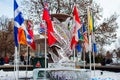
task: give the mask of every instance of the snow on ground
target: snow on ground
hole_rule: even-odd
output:
[[[1,70],[0,73],[0,80],[15,80],[15,76],[16,72],[12,71],[5,71]],[[26,71],[19,71],[19,78],[23,78],[26,77]],[[27,71],[27,77],[29,78],[33,77],[33,71]]]
[[[101,80],[97,78],[101,78],[102,80],[120,80],[120,72],[118,73],[113,72],[105,71],[96,70],[95,73],[95,77],[94,75],[94,71],[92,71],[92,75],[91,76],[92,78],[96,77],[97,79],[94,80]],[[102,78],[103,78],[104,79],[102,79]]]
[[[95,77],[94,75],[94,71],[91,72],[91,78],[94,78],[90,80],[120,80],[120,72],[118,73],[113,72],[105,71],[96,70],[95,73]],[[1,70],[0,73],[0,80],[15,80],[15,75],[14,71],[5,71]],[[19,71],[19,78],[22,78],[26,77],[26,71]],[[33,71],[28,71],[27,73],[27,77],[30,78],[34,77],[33,76]],[[21,79],[19,80],[23,80],[25,79]],[[33,79],[28,79],[31,80]]]

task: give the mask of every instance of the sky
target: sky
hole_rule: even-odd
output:
[[[0,0],[0,16],[4,15],[10,18],[13,18],[13,0]]]
[[[97,3],[103,8],[103,12],[102,13],[103,17],[101,20],[102,22],[103,18],[107,18],[111,16],[109,15],[115,14],[113,13],[118,13],[116,14],[120,15],[120,0],[92,0]],[[0,0],[0,16],[4,15],[10,18],[13,18],[13,0]],[[115,43],[108,47],[108,46],[105,48],[110,49],[111,48],[112,49],[116,47],[116,46],[119,47],[118,42]],[[120,18],[119,16],[117,20],[119,27],[120,27],[120,22],[119,24]],[[117,33],[120,34],[120,30],[119,32],[120,28],[117,30]],[[119,35],[117,35],[119,39],[120,36]],[[22,0],[18,0],[16,1],[20,1]],[[19,5],[19,2],[18,3]]]
[[[117,48],[120,47],[120,45],[118,41],[119,38],[120,41],[120,4],[120,0],[93,0],[100,5],[103,9],[102,16],[103,14],[103,18],[101,20],[102,22],[104,17],[105,18],[111,17],[109,16],[115,13],[118,15],[119,15],[118,20],[117,18],[117,22],[119,27],[117,30],[117,35],[118,39],[117,38],[116,42],[111,44],[112,45],[105,46],[106,50],[112,50]]]

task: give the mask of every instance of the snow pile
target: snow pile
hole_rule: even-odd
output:
[[[105,71],[96,70],[95,73],[95,74],[94,76],[94,71],[91,72],[91,79],[89,80],[120,80],[119,77],[120,79],[120,72],[118,73],[113,72]],[[5,71],[1,70],[0,73],[0,80],[15,80],[15,75],[14,71]],[[19,71],[19,78],[25,78],[26,76],[26,71]],[[28,71],[27,73],[27,77],[32,79],[30,79],[28,80],[33,80],[32,77],[33,79],[33,71]],[[25,80],[23,79],[18,79],[21,80]],[[79,76],[81,76],[80,74]],[[70,73],[69,72],[69,74],[70,74]],[[90,74],[90,73],[89,72],[89,74]],[[78,80],[78,79],[77,78],[77,80]]]

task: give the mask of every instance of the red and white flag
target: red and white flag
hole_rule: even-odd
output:
[[[74,5],[73,17],[75,24],[74,25],[74,29],[72,38],[70,46],[71,49],[74,49],[77,44],[77,43],[79,40],[80,33],[81,23],[78,13],[77,7],[75,6]]]
[[[28,32],[29,36],[26,38],[30,39],[28,41],[29,46],[30,45],[33,50],[36,50],[36,46],[34,40],[34,36],[33,31],[31,26],[31,22],[28,21]]]

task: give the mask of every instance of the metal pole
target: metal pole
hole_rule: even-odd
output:
[[[76,61],[75,52],[75,48],[74,50],[74,65]],[[75,69],[75,66],[74,67]]]
[[[92,49],[93,61],[94,73],[94,77],[95,75],[95,54],[93,50],[93,46],[92,45]],[[93,33],[93,31],[91,36],[93,37],[94,36]],[[93,43],[93,42],[92,41],[92,43]]]
[[[84,62],[84,70],[85,68],[85,50],[83,50],[83,56],[84,60],[83,58]]]
[[[94,77],[95,75],[95,54],[93,50],[93,47],[92,49],[93,60],[94,68]],[[91,34],[93,39],[95,40],[95,34],[94,36],[93,31],[92,29],[92,34]],[[92,16],[92,20],[93,20],[93,16]],[[94,24],[93,22],[93,26],[94,28]],[[92,43],[93,45],[93,41],[92,39]],[[91,11],[91,16],[92,14],[92,13]]]
[[[47,39],[46,28],[45,29],[45,68],[47,68],[47,48],[46,50],[47,46]]]
[[[14,60],[14,66],[15,76],[15,80],[18,80],[17,69],[17,56],[18,52],[17,51],[17,47],[15,45],[15,49]]]
[[[27,71],[28,59],[28,52],[29,46],[27,46],[27,50],[26,61],[26,79],[27,77]]]
[[[95,75],[95,55],[93,50],[92,54],[93,52],[93,57],[94,69],[94,77]]]
[[[88,31],[89,43],[89,59],[90,71],[91,72],[91,37],[89,29],[90,24],[89,26],[90,22],[89,23],[90,18],[90,14],[89,7],[87,8],[88,20]],[[91,78],[91,73],[90,75]]]
[[[38,46],[38,56],[39,58],[40,48],[40,44],[36,45]]]
[[[15,61],[14,65],[15,63],[15,70],[14,68],[15,72],[15,79],[18,80],[19,78],[19,61],[18,57],[19,59],[20,47],[20,43],[19,46],[19,50],[16,49],[18,49],[15,45],[15,59],[14,59]]]
[[[74,51],[74,63],[76,61],[75,58],[75,48]]]
[[[20,45],[19,43],[19,48],[17,56],[17,58],[18,62],[17,60],[18,67],[17,65],[18,71],[18,80],[19,78],[19,65],[20,55],[19,57],[20,51]]]
[[[45,27],[45,70],[47,67],[47,48],[46,50],[47,46],[47,35],[46,31],[47,29]],[[45,71],[45,80],[46,78],[46,69]]]
[[[14,75],[16,80],[15,69],[15,64],[16,60],[15,62],[16,56],[15,58],[16,52],[17,47],[15,46],[14,58]]]
[[[14,66],[15,76],[15,80],[18,80],[17,69],[17,57],[18,53],[17,49],[18,49],[15,45],[15,49],[14,58]],[[15,18],[15,11],[14,13],[14,20]],[[15,27],[15,23],[14,21],[14,25]],[[14,4],[15,4],[15,3],[14,2]]]

